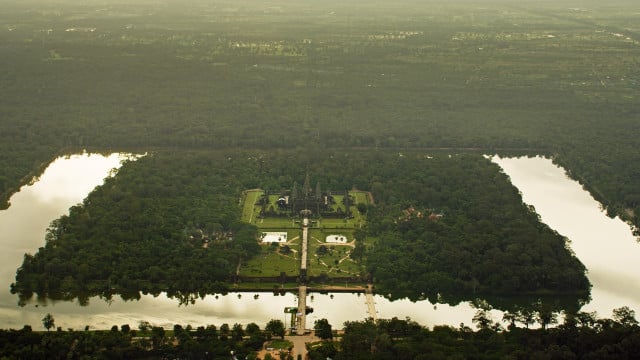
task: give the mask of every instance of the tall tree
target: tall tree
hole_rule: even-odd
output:
[[[280,320],[273,319],[269,321],[265,327],[265,330],[273,336],[274,335],[279,336],[283,339],[284,339],[285,331],[284,323]]]
[[[259,327],[256,323],[253,322],[246,325],[245,331],[247,335],[252,335],[260,332],[260,328]]]
[[[613,309],[613,319],[620,324],[627,327],[636,326],[639,324],[635,317],[635,311],[627,306],[624,306],[620,308]]]
[[[153,326],[151,330],[152,334],[151,339],[152,337],[152,342],[155,349],[157,349],[164,343],[165,339],[165,332],[164,328]]]
[[[245,332],[242,325],[238,323],[235,323],[232,328],[231,331],[231,337],[234,341],[238,341],[242,340],[242,339],[245,334]]]
[[[332,339],[333,336],[332,331],[332,326],[331,326],[326,318],[316,320],[314,325],[315,335],[319,337],[324,340]]]
[[[48,313],[43,317],[42,321],[43,325],[47,330],[48,331],[55,326],[55,322],[53,316],[49,313]]]

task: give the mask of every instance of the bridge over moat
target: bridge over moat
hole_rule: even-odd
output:
[[[308,245],[309,231],[309,218],[305,217],[302,222],[302,237],[301,252],[300,275],[300,283],[298,291],[298,320],[296,328],[296,333],[299,335],[304,335],[306,330],[306,310],[307,312],[306,299],[307,289],[306,282]]]
[[[261,241],[270,244],[269,249],[263,248],[263,256],[254,260],[248,266],[244,276],[238,272],[239,282],[259,284],[272,278],[279,284],[280,292],[298,292],[297,303],[283,309],[288,316],[287,325],[295,335],[303,335],[310,332],[306,325],[307,316],[313,309],[308,306],[307,294],[314,292],[327,293],[354,292],[365,293],[367,313],[369,317],[376,318],[373,296],[372,286],[366,287],[362,275],[362,265],[351,257],[352,250],[359,246],[365,246],[365,238],[355,236],[366,223],[366,208],[374,203],[370,193],[356,190],[344,191],[331,191],[321,188],[319,184],[313,189],[307,176],[301,188],[295,183],[290,190],[271,191],[258,189],[248,190],[244,193],[243,220],[256,225],[263,231]],[[297,276],[293,276],[292,266],[297,269]],[[248,274],[263,274],[263,276],[253,277]],[[285,287],[285,282],[291,285]],[[297,229],[299,235],[294,234]],[[296,261],[295,265],[289,261]]]
[[[296,335],[304,335],[307,333],[306,322],[306,316],[308,311],[313,311],[313,309],[308,307],[306,303],[306,299],[308,290],[307,283],[307,267],[308,263],[307,258],[308,254],[309,228],[311,221],[306,215],[301,223],[302,227],[302,237],[300,267],[300,283],[298,289],[298,303],[297,312],[295,313]],[[373,287],[370,283],[364,291],[366,300],[368,316],[377,321],[377,313],[375,309],[375,304],[373,296]],[[285,308],[285,312],[289,312],[293,315],[291,308]],[[364,290],[359,288],[351,290],[363,291]]]

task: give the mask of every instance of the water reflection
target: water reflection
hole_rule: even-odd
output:
[[[130,324],[134,328],[140,320],[167,327],[177,323],[196,325],[255,322],[262,327],[271,319],[281,319],[288,323],[283,308],[297,304],[294,294],[277,295],[262,292],[257,299],[251,293],[222,296],[209,296],[198,300],[194,306],[179,307],[177,300],[164,297],[143,296],[139,302],[125,302],[117,298],[110,304],[98,298],[90,299],[90,306],[82,307],[72,302],[54,302],[45,306],[33,302],[22,308],[17,305],[18,297],[9,293],[9,285],[14,279],[16,270],[26,252],[34,253],[43,243],[46,226],[53,220],[66,212],[69,207],[78,203],[115,168],[119,166],[123,157],[117,154],[106,156],[84,154],[59,159],[52,163],[36,183],[24,187],[12,197],[10,208],[0,213],[0,328],[21,328],[25,323],[40,329],[42,317],[49,312],[54,315],[58,327],[80,329],[87,325],[94,328],[107,329],[114,325]],[[593,285],[591,302],[583,307],[583,311],[597,311],[602,316],[610,316],[613,308],[628,305],[640,313],[640,286],[636,259],[640,259],[640,246],[636,243],[628,225],[617,219],[608,219],[595,201],[576,183],[566,178],[563,170],[553,165],[550,160],[539,158],[500,159],[494,158],[521,191],[525,202],[534,206],[546,224],[572,240],[572,248],[589,270],[589,278]],[[476,311],[468,302],[453,306],[422,301],[415,303],[405,300],[391,302],[377,295],[375,299],[378,318],[408,317],[424,325],[448,324],[457,327],[461,322],[469,326]],[[364,297],[353,294],[333,294],[333,298],[329,295],[314,293],[307,303],[315,309],[307,318],[307,326],[312,326],[315,320],[325,318],[335,327],[339,327],[346,321],[362,320],[368,316]],[[492,311],[493,319],[498,321],[503,317],[499,311]]]
[[[24,309],[17,307],[17,297],[9,293],[9,284],[15,280],[15,271],[21,265],[24,253],[32,253],[43,245],[45,231],[50,222],[66,212],[70,206],[77,204],[114,169],[119,167],[121,161],[129,157],[128,155],[113,154],[109,156],[83,154],[59,158],[51,164],[34,184],[22,187],[19,192],[13,195],[9,209],[0,212],[0,285],[0,327],[20,327],[26,323],[37,325],[46,312],[40,308]]]
[[[492,160],[503,168],[504,172],[509,175],[513,184],[521,191],[524,202],[534,206],[542,221],[571,240],[571,248],[588,270],[588,277],[592,284],[592,301],[583,307],[582,311],[597,311],[601,317],[611,317],[611,310],[623,306],[628,306],[640,314],[640,296],[639,271],[640,247],[632,233],[630,226],[618,218],[610,219],[601,209],[601,205],[595,200],[576,182],[568,179],[564,171],[549,160],[540,157],[530,158],[496,158]]]

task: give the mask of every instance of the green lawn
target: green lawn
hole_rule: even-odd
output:
[[[329,230],[322,231],[317,229],[310,230],[309,252],[308,256],[309,260],[308,274],[312,276],[317,276],[323,273],[327,273],[331,277],[336,277],[351,276],[360,273],[362,268],[360,264],[355,263],[349,259],[341,260],[347,257],[353,247],[346,245],[325,245],[329,251],[322,256],[317,256],[318,248],[325,243],[326,236],[334,234],[347,236],[348,241],[352,241],[353,237],[352,232],[343,230],[339,231]],[[336,261],[340,262],[337,266]]]
[[[264,276],[268,277],[273,276],[279,276],[281,272],[285,272],[289,275],[294,275],[299,273],[299,257],[297,253],[292,253],[286,256],[284,256],[278,253],[277,249],[273,249],[271,245],[262,245],[262,250],[261,254],[255,257],[241,267],[240,272],[240,276]]]
[[[269,347],[275,349],[287,350],[292,347],[293,347],[293,343],[287,340],[278,339],[274,339],[266,345]]]
[[[352,191],[351,190],[350,195],[354,196],[356,205],[357,204],[362,203],[366,205],[370,205],[369,198],[367,192],[361,191]]]
[[[297,282],[295,283],[284,283],[284,285],[280,283],[274,282],[243,282],[238,284],[237,289],[257,289],[274,291],[278,290],[279,291],[283,289],[283,285],[285,291],[289,290],[296,291],[298,290],[298,286]]]
[[[254,205],[263,194],[261,190],[245,192],[242,220],[254,224],[263,232],[276,231],[287,231],[289,241],[293,241],[291,248],[295,251],[287,256],[282,256],[270,245],[263,245],[261,254],[252,259],[240,268],[240,276],[279,276],[282,271],[290,275],[299,273],[299,254],[301,242],[301,236],[300,223],[288,218],[271,217],[267,218],[257,218],[261,207]],[[347,236],[349,242],[353,240],[353,230],[365,224],[367,218],[358,211],[355,205],[350,207],[353,215],[353,219],[321,219],[318,224],[311,225],[309,247],[309,264],[308,275],[315,276],[325,273],[332,277],[344,277],[359,274],[362,269],[361,265],[354,262],[347,256],[353,247],[345,245],[330,245],[326,247],[331,251],[321,256],[316,256],[317,248],[324,243],[326,236],[333,234]],[[369,200],[366,192],[350,191],[356,203],[368,204]],[[341,202],[344,196],[334,195],[337,204],[333,208],[340,208],[344,210],[344,206]],[[275,205],[277,195],[269,195],[270,205]]]
[[[355,219],[322,219],[320,222],[320,227],[323,228],[349,229],[354,229],[362,223]]]
[[[316,256],[316,254],[310,255],[310,275],[319,275],[324,272],[328,274],[331,277],[345,277],[354,276],[360,274],[362,267],[358,264],[352,261],[348,256],[351,249],[350,247],[341,246],[329,248],[330,251],[326,254],[321,256]],[[339,265],[335,263],[339,261]]]
[[[251,190],[245,192],[245,196],[243,206],[242,221],[248,223],[255,223],[256,217],[258,213],[256,209],[259,211],[259,207],[256,207],[255,204],[256,202],[263,193],[263,191],[259,190]]]
[[[273,217],[271,218],[258,219],[254,222],[259,228],[264,229],[274,230],[272,229],[299,229],[300,225],[293,220],[288,218],[277,218]]]
[[[341,208],[344,214],[346,208],[345,207],[343,203],[344,195],[333,195],[333,198],[335,202],[331,207],[332,207],[333,211],[336,211]]]

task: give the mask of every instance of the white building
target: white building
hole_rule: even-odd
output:
[[[325,240],[327,244],[328,243],[340,243],[342,244],[347,243],[347,237],[343,235],[337,235],[331,234],[333,235],[328,235]]]
[[[283,243],[287,242],[287,232],[263,232],[261,236],[261,242],[264,243]]]

